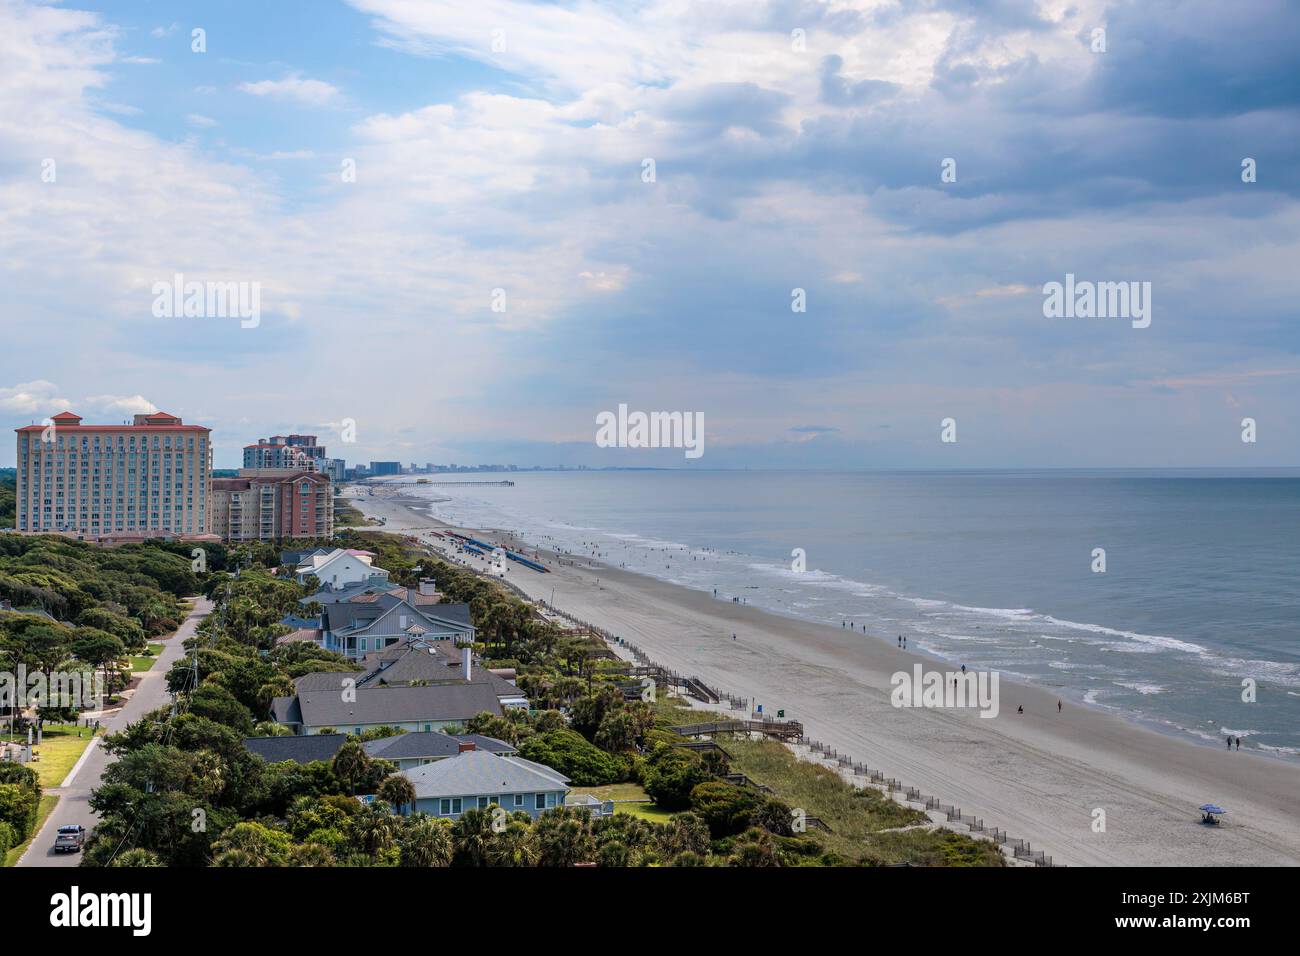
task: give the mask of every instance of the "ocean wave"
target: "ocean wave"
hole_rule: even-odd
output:
[[[1046,614],[1044,618],[1053,625],[1095,633],[1125,638],[1156,647],[1201,655],[1210,653],[1207,649],[1197,644],[1159,635],[1149,635],[1138,632],[1116,629],[1098,625],[1058,619]]]
[[[1115,680],[1111,682],[1118,686],[1133,690],[1144,695],[1149,695],[1165,693],[1167,689],[1163,686],[1158,684],[1134,681],[1132,682]]]

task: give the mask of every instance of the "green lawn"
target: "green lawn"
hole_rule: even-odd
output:
[[[43,741],[36,749],[39,759],[32,764],[38,773],[40,783],[43,788],[58,787],[89,744],[92,736],[90,729],[73,725],[48,725],[44,727]],[[1,741],[26,743],[26,733],[12,735],[0,734]]]
[[[163,647],[160,643],[152,643],[147,646],[146,654],[130,657],[131,671],[133,675],[139,672],[150,670],[156,661],[158,655]]]
[[[13,867],[35,837],[58,802],[58,796],[44,794],[41,798],[38,813],[38,819],[33,832],[33,836],[22,844],[11,849],[0,863],[3,867]]]
[[[603,786],[574,786],[571,795],[577,797],[588,793],[600,800],[629,801],[649,801],[649,797],[640,784],[628,782]]]
[[[654,822],[666,822],[674,815],[669,811],[661,809],[651,802],[644,789],[637,783],[621,783],[596,787],[575,787],[569,797],[578,798],[585,794],[589,794],[602,801],[611,800],[615,801],[615,812],[629,814]]]

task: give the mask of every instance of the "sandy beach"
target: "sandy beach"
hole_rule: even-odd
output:
[[[872,635],[785,618],[578,557],[572,567],[530,542],[514,542],[521,550],[538,551],[553,573],[545,574],[511,563],[507,579],[535,598],[554,602],[556,607],[635,643],[659,663],[764,705],[764,711],[802,721],[810,736],[1018,837],[1066,865],[1255,866],[1300,864],[1300,763],[1194,744],[1071,702],[1058,714],[1056,695],[1006,680],[1000,681],[1000,714],[990,720],[974,710],[895,708],[890,704],[890,676],[920,663],[927,669],[947,671],[952,665],[895,647],[891,635]],[[446,527],[407,505],[429,503],[388,493],[352,499],[358,509],[385,522],[371,530],[422,536],[428,544],[442,540],[426,532]],[[1222,827],[1201,826],[1197,806],[1210,801],[1230,810]],[[508,535],[476,528],[476,536],[509,545]],[[1104,811],[1104,833],[1095,829],[1096,810]]]

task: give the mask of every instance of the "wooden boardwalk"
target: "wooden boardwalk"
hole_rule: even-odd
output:
[[[803,732],[802,724],[796,721],[734,720],[724,720],[679,726],[671,728],[677,734],[687,737],[710,736],[720,734],[757,732],[783,740],[797,739],[801,737]]]

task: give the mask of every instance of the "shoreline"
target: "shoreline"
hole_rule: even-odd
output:
[[[1062,863],[1073,865],[1298,865],[1300,856],[1300,765],[1276,756],[1220,750],[1071,700],[1058,715],[1056,694],[1020,682],[1000,680],[1000,714],[986,719],[971,711],[891,707],[889,675],[915,667],[949,670],[952,662],[896,646],[877,637],[787,617],[579,557],[563,555],[575,565],[558,565],[555,553],[492,529],[459,529],[540,554],[553,571],[544,575],[512,564],[507,579],[535,599],[549,603],[553,587],[556,607],[636,643],[662,664],[763,704],[769,715],[782,708],[812,736],[912,786],[920,788],[1030,842]],[[349,498],[364,515],[385,518],[384,524],[357,529],[418,536],[426,545],[442,539],[418,533],[452,527],[414,509],[433,502],[401,495]],[[1199,825],[1197,807],[1210,800],[1230,810],[1225,826],[1213,830]],[[1105,832],[1093,831],[1098,809],[1105,812]]]

